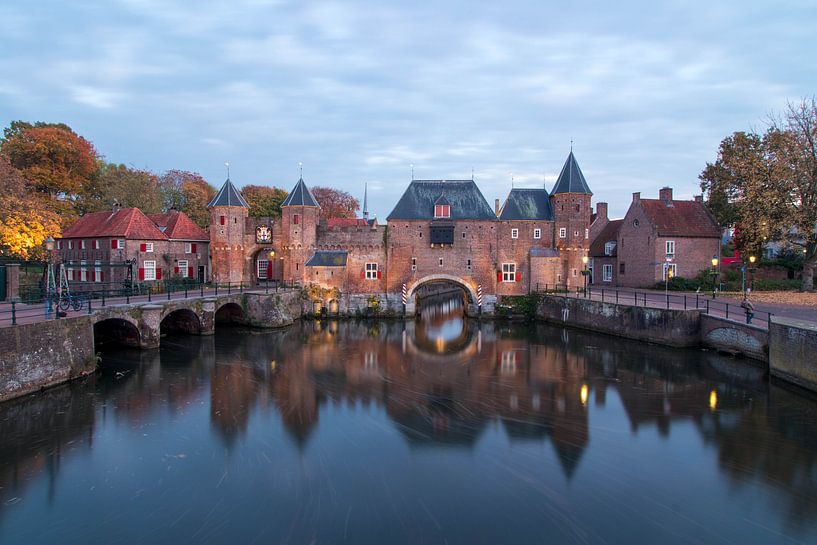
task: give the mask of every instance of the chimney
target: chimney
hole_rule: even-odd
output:
[[[117,200],[114,200],[112,204],[112,214],[115,214],[121,207]]]
[[[672,187],[665,187],[659,190],[659,199],[667,204],[671,204],[673,199],[672,192]]]
[[[497,199],[495,199],[495,213],[497,217],[499,216],[500,212],[500,201],[497,197]]]
[[[598,202],[596,208],[596,213],[597,219],[608,220],[608,203],[604,202]]]
[[[633,195],[633,203],[641,202],[640,201],[640,192],[634,192]]]
[[[703,203],[703,195],[695,195],[694,198],[695,202],[702,203]]]

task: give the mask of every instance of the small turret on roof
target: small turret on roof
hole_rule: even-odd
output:
[[[281,206],[306,206],[321,207],[314,197],[302,178],[299,178],[297,184],[282,203]]]
[[[221,188],[208,205],[208,207],[223,206],[236,206],[250,208],[247,202],[233,184],[229,178],[227,179]]]
[[[550,195],[561,193],[575,193],[592,194],[572,151],[571,150],[552,191]]]

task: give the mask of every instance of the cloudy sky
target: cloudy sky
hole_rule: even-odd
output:
[[[688,198],[698,191],[697,174],[714,158],[720,139],[734,131],[762,127],[764,117],[793,100],[817,93],[817,2],[805,1],[544,2],[424,2],[326,2],[167,0],[33,0],[0,2],[0,124],[16,119],[65,122],[91,141],[107,159],[159,172],[173,168],[197,171],[218,187],[225,177],[224,162],[229,161],[235,183],[294,186],[301,161],[307,184],[336,186],[361,197],[364,180],[369,184],[370,208],[382,218],[388,213],[409,181],[413,164],[416,178],[470,178],[472,171],[488,201],[505,197],[513,179],[517,187],[552,186],[574,140],[574,151],[597,201],[610,201],[612,215],[623,215],[635,190],[652,197],[664,185],[674,186],[677,195]]]

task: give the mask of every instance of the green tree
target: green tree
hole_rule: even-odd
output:
[[[241,190],[242,195],[250,206],[249,212],[249,216],[254,217],[280,217],[281,213],[280,206],[287,196],[288,192],[280,188],[274,187],[255,185],[246,185]]]
[[[159,191],[164,209],[176,208],[186,214],[196,223],[203,228],[209,224],[209,213],[207,209],[207,205],[217,191],[197,173],[177,170],[171,170],[164,173],[158,180]]]
[[[135,207],[141,209],[144,213],[149,214],[161,212],[163,208],[162,197],[159,190],[158,177],[149,171],[133,169],[121,164],[115,164],[99,161],[97,171],[91,181],[83,188],[77,202],[77,207],[81,213],[91,212],[110,208],[114,202],[124,207]]]

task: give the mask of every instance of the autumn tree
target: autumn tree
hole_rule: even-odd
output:
[[[207,204],[215,196],[216,190],[197,173],[177,170],[171,170],[164,173],[158,180],[159,191],[164,209],[176,208],[186,214],[201,227],[206,227],[209,223],[209,213],[207,209]]]
[[[113,203],[117,203],[124,207],[133,207],[141,209],[144,213],[149,214],[161,212],[163,208],[163,203],[159,188],[158,177],[149,171],[134,169],[121,164],[115,164],[99,161],[97,171],[86,186],[82,189],[76,203],[76,207],[80,213],[84,213],[108,209]]]
[[[250,206],[249,212],[249,216],[254,217],[280,217],[281,213],[280,206],[283,201],[287,196],[288,192],[280,188],[274,187],[254,185],[246,185],[241,190],[242,195]]]
[[[51,124],[39,122],[34,124],[15,120],[4,132],[4,137],[0,145],[0,153],[23,176],[30,196],[39,200],[42,207],[60,214],[64,222],[72,221],[74,213],[73,206],[76,196],[92,177],[96,170],[97,153],[91,143],[63,124]]]
[[[813,275],[817,257],[817,236],[815,230],[817,223],[817,104],[813,98],[788,106],[787,111],[778,119],[773,119],[763,134],[737,132],[722,141],[716,162],[707,165],[700,177],[702,189],[708,194],[708,202],[723,226],[735,226],[737,247],[747,253],[759,253],[768,241],[782,241],[800,249],[804,257],[803,290],[813,290]]]
[[[318,202],[321,208],[321,218],[355,218],[357,212],[360,208],[360,202],[350,194],[344,191],[326,187],[315,187],[311,189],[313,195]]]

